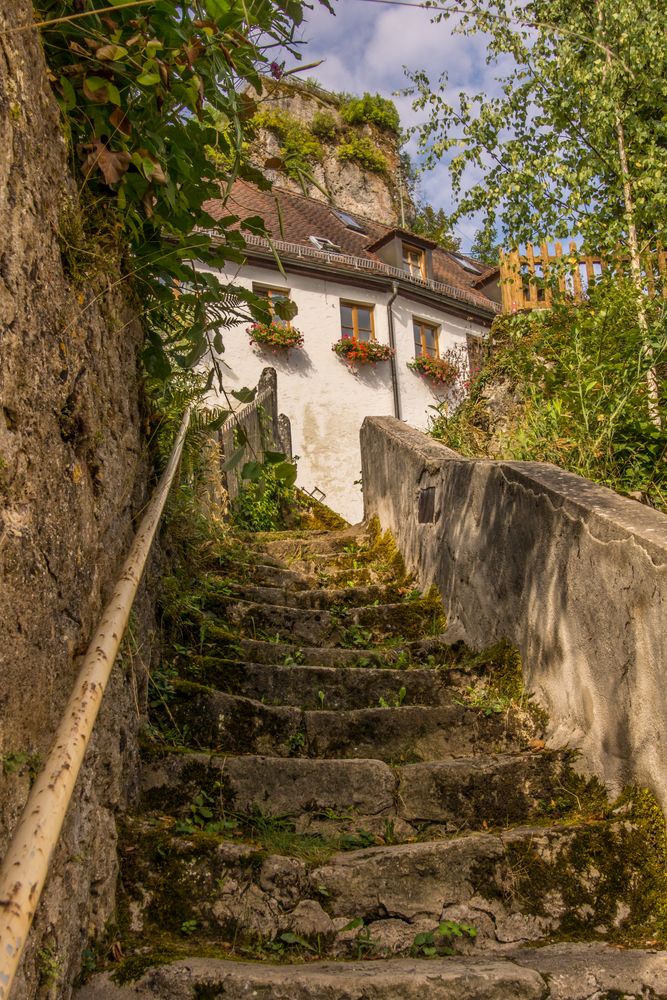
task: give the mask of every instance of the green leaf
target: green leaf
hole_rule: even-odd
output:
[[[213,337],[213,347],[217,354],[221,354],[224,353],[224,343],[222,333],[218,330]]]
[[[286,461],[286,455],[281,452],[264,451],[264,461],[267,466],[273,466]]]
[[[354,918],[345,925],[338,933],[341,933],[356,929],[359,927],[364,926],[364,922],[362,918]]]
[[[59,82],[62,88],[63,95],[62,100],[65,111],[72,111],[76,106],[77,102],[77,98],[75,90],[68,78],[60,75]]]
[[[128,50],[122,46],[114,44],[108,44],[102,46],[95,51],[95,57],[100,60],[116,61],[122,58],[128,54]]]
[[[276,315],[281,319],[288,322],[294,318],[298,313],[298,307],[291,299],[276,299],[273,304],[273,307]]]
[[[160,75],[158,71],[149,70],[149,71],[143,73],[136,78],[138,84],[147,87],[151,87],[160,83],[161,79]]]
[[[230,415],[231,411],[227,410],[222,410],[219,414],[207,423],[205,430],[208,432],[212,432],[220,429]]]
[[[280,935],[279,941],[280,940],[288,944],[297,944],[300,946],[305,948],[310,951],[315,951],[315,948],[311,944],[302,937],[291,932],[285,932]]]
[[[155,345],[149,345],[144,351],[142,356],[145,368],[149,375],[161,381],[166,381],[170,376],[172,371],[170,363],[161,346]]]
[[[245,454],[245,447],[241,446],[234,451],[230,458],[225,461],[222,466],[222,470],[226,472],[234,470],[239,465]]]
[[[248,461],[243,467],[241,474],[242,479],[254,482],[258,482],[261,478],[264,471],[264,466],[260,463],[256,461]]]
[[[277,479],[285,483],[289,487],[293,486],[297,478],[297,470],[296,465],[288,462],[284,462],[273,466],[273,471]]]
[[[257,392],[257,388],[251,389],[244,387],[240,389],[231,391],[231,395],[240,402],[245,404],[254,401]]]

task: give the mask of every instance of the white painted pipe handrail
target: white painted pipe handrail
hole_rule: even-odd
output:
[[[67,810],[115,659],[128,622],[131,609],[162,512],[180,460],[190,416],[189,407],[184,414],[170,458],[136,534],[114,591],[89,646],[72,694],[64,712],[50,753],[30,792],[20,820],[0,869],[0,1000],[8,1000],[11,988],[49,869],[51,858],[58,841]]]

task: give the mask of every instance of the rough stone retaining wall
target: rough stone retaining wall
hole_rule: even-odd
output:
[[[29,0],[1,0],[0,15],[0,857],[6,847],[28,793],[32,773],[46,755],[94,627],[121,566],[134,531],[134,519],[145,503],[150,470],[146,452],[138,359],[143,337],[107,248],[89,238],[82,251],[84,273],[75,274],[71,233],[78,208],[59,112],[50,87],[38,32],[17,29],[31,24],[35,15]],[[101,933],[113,911],[117,871],[116,816],[131,795],[138,766],[137,741],[153,618],[148,586],[143,588],[133,613],[131,634],[114,669],[11,999],[67,998],[88,941]]]
[[[390,417],[366,418],[361,433],[365,517],[377,514],[383,526],[391,529],[408,564],[423,586],[435,582],[442,592],[451,626],[462,629],[468,642],[480,648],[503,636],[518,645],[522,654],[526,684],[550,713],[550,741],[581,747],[583,766],[615,787],[634,781],[652,788],[667,810],[667,516],[549,464],[465,459],[425,435]]]

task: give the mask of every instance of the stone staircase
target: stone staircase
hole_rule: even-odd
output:
[[[634,792],[610,806],[601,787],[576,775],[573,752],[545,749],[542,715],[522,691],[519,655],[502,643],[476,654],[445,632],[441,601],[434,591],[422,595],[412,587],[390,537],[373,524],[347,530],[234,536],[223,550],[203,557],[194,576],[166,581],[166,626],[174,662],[150,684],[151,730],[145,748],[140,805],[123,823],[118,927],[111,948],[114,961],[80,988],[77,1000],[264,998],[275,1000],[505,1000],[612,1000],[667,997],[666,954],[655,951],[656,886],[665,875],[658,834],[647,832],[653,806]]]

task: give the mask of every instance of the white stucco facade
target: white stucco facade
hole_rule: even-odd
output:
[[[389,345],[388,303],[392,295],[391,287],[361,286],[345,282],[345,276],[319,277],[292,271],[284,260],[286,277],[270,266],[248,265],[240,272],[220,276],[248,289],[257,284],[286,290],[299,309],[292,324],[303,333],[304,346],[284,352],[251,347],[245,323],[231,328],[224,333],[225,352],[221,356],[227,389],[256,385],[263,367],[274,366],[278,375],[279,408],[291,421],[294,454],[298,456],[298,484],[310,492],[315,486],[326,494],[326,503],[354,524],[364,514],[360,484],[360,462],[359,429],[366,415],[396,415],[391,362],[350,366],[332,351],[332,344],[341,338],[340,300],[373,306],[376,341]],[[457,315],[426,300],[412,298],[402,287],[392,305],[396,354],[395,366],[401,418],[416,429],[426,429],[433,411],[428,409],[447,395],[405,366],[414,356],[413,317],[438,325],[440,354],[452,346],[466,349],[467,335],[486,337],[487,327],[478,320]]]

